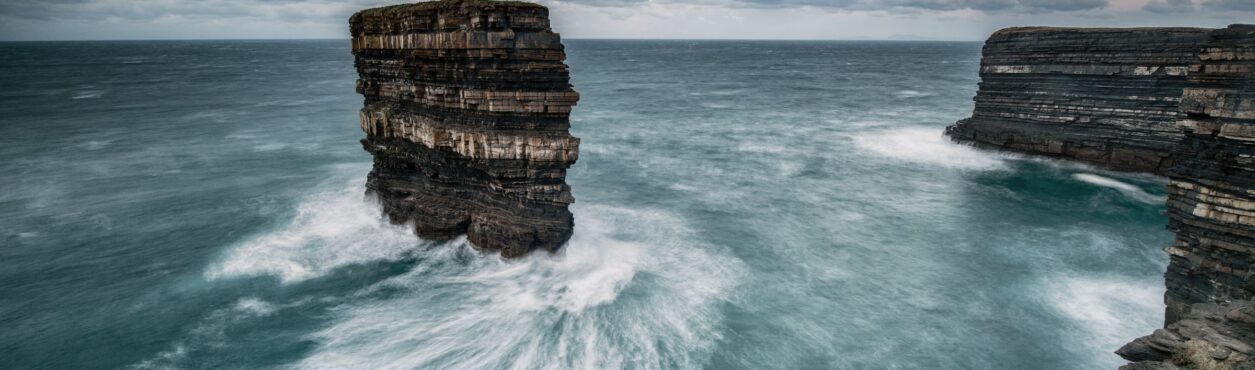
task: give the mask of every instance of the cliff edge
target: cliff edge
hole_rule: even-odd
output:
[[[1017,27],[1000,30],[989,37],[982,50],[981,79],[972,116],[946,128],[946,134],[954,140],[980,147],[1075,160],[1115,170],[1163,173],[1172,165],[1171,150],[1183,135],[1175,126],[1179,116],[1177,106],[1186,83],[1187,70],[1195,58],[1198,46],[1210,30],[1197,28],[1085,28]]]
[[[1168,226],[1176,235],[1173,244],[1166,249],[1171,258],[1165,277],[1166,328],[1135,341],[1116,352],[1135,363],[1128,368],[1255,368],[1255,276],[1255,25],[1234,25],[1209,34],[1188,72],[1188,84],[1181,95],[1179,124],[1185,135],[1173,152],[1176,162],[1169,170]]]
[[[547,7],[524,2],[475,0],[446,0],[366,9],[350,17],[353,53],[359,77],[356,90],[366,98],[360,116],[364,148],[374,156],[374,167],[368,176],[367,191],[379,199],[384,213],[395,223],[412,223],[419,237],[441,240],[466,234],[473,245],[514,258],[536,249],[555,251],[572,235],[574,220],[567,206],[574,201],[565,179],[566,171],[577,160],[579,140],[569,134],[569,114],[579,97],[570,84],[561,37],[550,29]]]

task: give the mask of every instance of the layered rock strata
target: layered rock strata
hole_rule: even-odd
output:
[[[1134,366],[1187,366],[1197,368],[1226,368],[1235,365],[1255,369],[1255,362],[1250,361],[1255,345],[1255,320],[1251,319],[1255,295],[1255,25],[1235,25],[1211,33],[1188,72],[1188,82],[1179,105],[1182,115],[1179,124],[1186,134],[1174,152],[1176,163],[1169,169],[1168,204],[1169,227],[1176,235],[1173,244],[1165,250],[1172,256],[1166,275],[1166,329],[1137,340],[1118,352],[1129,360],[1144,361]],[[1203,351],[1215,354],[1211,357],[1193,355]],[[1238,358],[1225,357],[1230,352]]]
[[[947,128],[945,133],[954,140],[983,147],[1076,160],[1116,170],[1162,173],[1173,163],[1168,154],[1182,136],[1175,124],[1179,117],[1177,108],[1189,66],[1195,59],[1198,43],[1206,37],[1207,29],[1185,28],[1069,28],[1020,27],[1000,30],[993,34],[984,45],[980,73],[981,79],[972,116]]]
[[[473,245],[513,258],[537,249],[555,251],[572,235],[573,217],[567,206],[574,201],[565,179],[567,169],[577,160],[579,140],[569,134],[569,114],[579,97],[570,85],[564,50],[558,34],[551,31],[546,7],[528,3],[478,0],[446,0],[362,10],[351,17],[352,48],[359,77],[356,90],[366,98],[360,114],[364,148],[375,157],[366,188],[380,200],[384,213],[395,223],[412,223],[419,237],[441,240],[465,234]]]
[[[1255,353],[1255,329],[1255,301],[1237,301],[1226,304],[1201,303],[1192,305],[1189,314],[1150,335],[1139,338],[1119,349],[1116,353],[1134,363],[1120,367],[1125,370],[1144,369],[1232,369],[1236,368],[1255,369],[1255,362],[1252,358]]]

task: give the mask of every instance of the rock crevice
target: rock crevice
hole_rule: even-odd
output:
[[[378,197],[384,212],[394,223],[413,223],[415,232],[423,238],[442,240],[466,234],[470,242],[481,249],[499,251],[506,257],[518,257],[536,249],[555,251],[571,236],[574,220],[567,206],[574,201],[565,179],[566,171],[578,158],[579,139],[569,135],[569,113],[580,97],[571,87],[561,37],[550,29],[547,8],[535,4],[509,1],[446,0],[362,10],[350,18],[353,52],[359,77],[356,90],[366,98],[360,117],[364,148],[373,155],[374,165],[367,182],[368,193]]]

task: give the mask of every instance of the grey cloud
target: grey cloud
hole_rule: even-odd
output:
[[[1201,3],[1202,7],[1209,10],[1220,11],[1232,11],[1255,12],[1255,0],[1206,0]]]
[[[733,7],[770,8],[790,8],[807,6],[843,10],[910,12],[922,10],[942,11],[961,10],[972,10],[992,12],[1011,11],[1034,13],[1062,11],[1074,11],[1098,9],[1106,7],[1109,0],[661,0],[662,2],[675,3],[714,5]],[[647,0],[569,0],[565,3],[570,3],[593,6],[626,6],[645,3]]]
[[[239,18],[302,21],[340,21],[357,9],[397,2],[397,0],[101,0],[0,0],[0,17],[37,20],[58,19],[101,19],[116,18],[134,20],[144,20],[167,16],[176,16],[194,19]],[[943,11],[968,9],[989,12],[1022,12],[1033,13],[1087,10],[1105,7],[1108,0],[837,0],[654,0],[665,3],[707,5],[740,8],[794,8],[808,6],[839,10],[911,13],[922,11]],[[648,0],[567,0],[563,3],[603,7],[628,7],[643,4]],[[1229,7],[1247,0],[1213,0],[1218,6]]]
[[[1144,5],[1143,9],[1152,13],[1167,14],[1190,12],[1197,10],[1191,0],[1153,0]]]
[[[353,0],[347,1],[325,0],[0,0],[0,17],[33,20],[64,19],[98,20],[113,18],[129,20],[149,20],[165,16],[176,16],[194,19],[216,19],[231,18],[272,19],[294,21],[315,21],[347,19],[348,15],[358,9],[395,2],[384,0]]]

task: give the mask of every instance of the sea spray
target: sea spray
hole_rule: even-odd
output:
[[[577,231],[560,256],[536,254],[513,262],[494,257],[450,260],[455,254],[438,251],[422,256],[412,271],[365,289],[401,291],[385,299],[366,299],[339,306],[334,323],[310,337],[319,345],[299,366],[306,368],[342,368],[346,367],[541,368],[697,367],[704,363],[721,336],[722,316],[717,306],[731,290],[742,268],[738,261],[697,247],[691,231],[679,219],[658,211],[597,206],[576,206]]]
[[[924,127],[899,127],[854,135],[854,143],[860,148],[885,157],[911,162],[957,169],[985,170],[1004,168],[1003,160],[995,154],[979,151],[973,148],[952,142],[943,136],[939,129]]]

